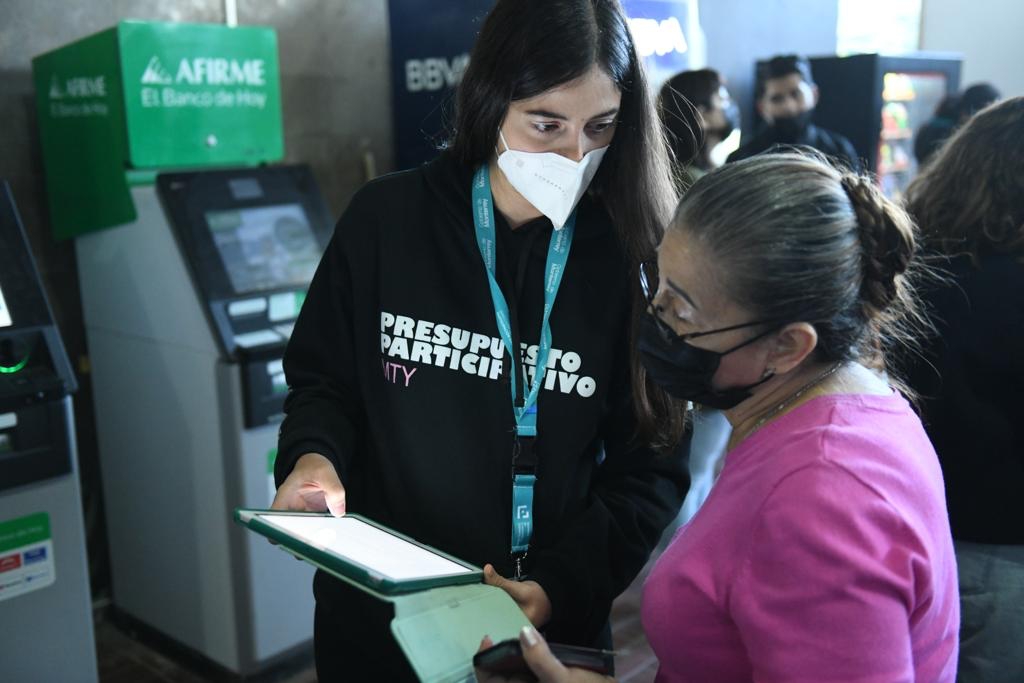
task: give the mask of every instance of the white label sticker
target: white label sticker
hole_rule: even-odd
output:
[[[49,517],[44,513],[38,513],[34,515],[0,523],[0,597],[0,602],[9,599],[48,587],[53,584],[56,578],[52,539],[50,534]]]
[[[7,327],[12,325],[12,319],[5,301],[2,289],[0,287],[0,327]]]

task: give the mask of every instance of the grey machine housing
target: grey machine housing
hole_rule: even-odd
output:
[[[12,571],[0,571],[0,660],[3,679],[13,681],[97,681],[97,667],[84,524],[71,396],[78,387],[56,325],[8,184],[0,179],[0,287],[8,312],[0,329],[0,525],[31,516],[45,515],[49,524],[51,546],[40,553],[49,554],[45,580],[36,578],[38,589],[13,593]],[[8,549],[0,553],[0,560],[6,564],[23,561]],[[29,581],[34,573],[22,573],[23,581]]]
[[[276,282],[264,267],[253,291],[239,291],[229,269],[244,264],[239,255],[214,242],[212,216],[234,216],[227,228],[242,236],[241,218],[272,207],[286,206],[306,224],[292,227],[315,242],[317,260],[328,242],[331,226],[328,213],[307,165],[159,174],[154,185],[135,186],[131,194],[139,215],[135,223],[79,237],[76,244],[83,308],[90,355],[112,567],[113,600],[116,610],[234,674],[248,676],[310,647],[313,621],[312,569],[232,522],[232,511],[239,507],[268,508],[274,493],[272,468],[286,387],[282,367],[283,352],[309,280]]]

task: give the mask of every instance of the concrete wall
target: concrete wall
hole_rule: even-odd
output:
[[[700,4],[700,20],[706,36],[708,66],[717,70],[728,79],[727,87],[741,109],[744,135],[750,134],[753,125],[754,67],[757,60],[785,53],[799,53],[810,56],[830,55],[835,53],[836,45],[838,10],[838,0],[762,0],[754,3],[749,0],[702,0]]]
[[[981,81],[991,82],[1006,96],[1024,96],[1024,3],[1019,0],[977,0],[967,4],[960,0],[923,0],[921,46],[925,50],[953,51],[961,53],[965,59],[960,83],[965,86]]]
[[[71,3],[64,0],[0,0],[0,157],[0,176],[11,184],[73,365],[80,370],[81,387],[75,402],[94,591],[104,593],[108,584],[97,453],[87,359],[73,247],[70,242],[55,243],[50,237],[31,76],[31,58],[129,18],[193,22],[224,22],[222,0],[95,0]],[[238,0],[238,23],[274,26],[278,32],[285,138],[286,162],[310,162],[333,215],[338,216],[353,192],[364,182],[363,155],[367,150],[376,157],[378,172],[388,171],[392,156],[389,80],[387,0]]]

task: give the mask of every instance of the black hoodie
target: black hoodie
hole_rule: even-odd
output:
[[[347,489],[348,508],[479,566],[491,562],[505,577],[511,574],[513,416],[507,355],[501,344],[484,266],[476,241],[470,203],[472,171],[444,155],[424,167],[379,178],[358,191],[343,215],[314,278],[287,349],[284,365],[289,387],[275,473],[279,485],[302,453],[316,451],[331,459]],[[551,318],[553,349],[538,406],[537,468],[533,538],[524,570],[545,589],[553,607],[547,635],[558,642],[593,643],[607,622],[611,602],[637,574],[680,505],[689,481],[679,456],[661,456],[636,444],[629,368],[630,270],[608,215],[589,197],[579,205],[575,236]],[[550,221],[542,217],[514,231],[497,214],[497,276],[524,341],[531,345],[539,340]],[[318,605],[330,600],[333,591],[317,587]]]

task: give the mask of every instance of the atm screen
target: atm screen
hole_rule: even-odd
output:
[[[283,287],[308,285],[320,260],[320,248],[302,207],[297,203],[212,212],[207,212],[205,216],[214,242],[236,293],[243,294]]]
[[[0,328],[7,327],[12,325],[12,319],[4,298],[2,287],[0,285]]]

